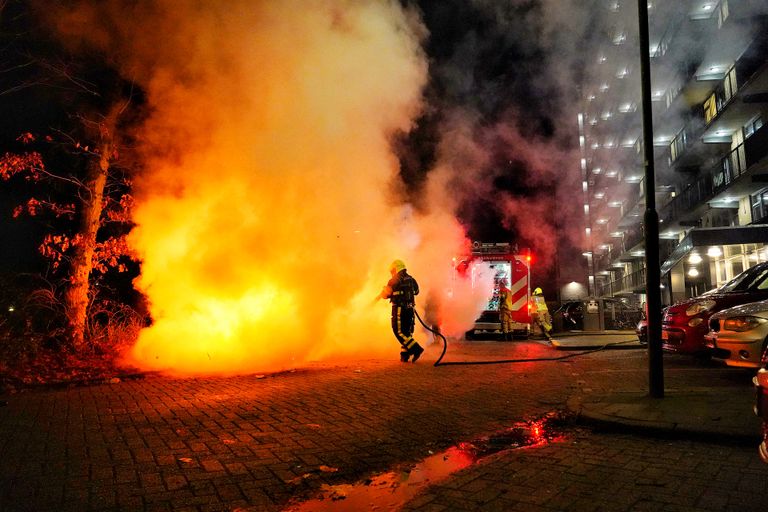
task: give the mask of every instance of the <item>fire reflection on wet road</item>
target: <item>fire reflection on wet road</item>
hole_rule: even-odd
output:
[[[285,512],[359,511],[364,510],[397,510],[427,487],[445,479],[454,473],[480,462],[487,457],[506,450],[545,444],[562,439],[564,426],[570,418],[562,412],[552,412],[540,418],[518,423],[502,431],[468,442],[463,442],[444,451],[430,456],[410,467],[380,474],[355,484],[323,485],[317,498],[290,506]]]

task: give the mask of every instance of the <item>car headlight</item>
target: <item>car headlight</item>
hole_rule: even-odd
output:
[[[728,318],[723,321],[723,329],[736,332],[742,332],[751,330],[766,322],[765,319],[749,316],[741,316],[739,317],[734,317]]]
[[[713,308],[717,303],[713,300],[704,300],[695,303],[688,307],[685,312],[687,316],[693,316],[702,312],[705,312]]]
[[[693,327],[695,327],[703,323],[703,318],[699,317],[691,319],[688,323],[688,326]]]

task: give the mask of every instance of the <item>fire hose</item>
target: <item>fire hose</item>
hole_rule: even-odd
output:
[[[486,360],[472,361],[457,361],[441,362],[447,351],[447,340],[443,334],[425,324],[415,307],[414,312],[416,317],[424,328],[442,339],[443,343],[443,348],[441,354],[435,362],[433,366],[464,365],[482,365],[512,363],[538,362],[549,361],[556,361],[568,359],[601,351],[613,346],[634,342],[636,340],[630,340],[605,344],[599,347],[592,349],[557,357],[546,357],[538,358],[516,359]]]

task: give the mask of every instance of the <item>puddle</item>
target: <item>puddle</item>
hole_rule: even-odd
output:
[[[507,429],[470,442],[461,443],[442,452],[430,456],[412,466],[400,471],[393,471],[380,474],[355,484],[323,485],[318,496],[313,499],[290,506],[285,512],[359,511],[363,510],[380,511],[388,511],[397,510],[428,486],[438,483],[457,471],[464,469],[493,454],[507,450],[529,446],[545,444],[561,437],[567,418],[561,413],[551,413],[542,418],[532,421],[518,423]]]

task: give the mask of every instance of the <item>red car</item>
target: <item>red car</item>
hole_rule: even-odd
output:
[[[752,302],[768,299],[768,261],[749,268],[722,286],[698,296],[670,306],[664,312],[662,320],[662,346],[664,350],[682,353],[697,353],[706,352],[704,336],[709,332],[709,318],[713,314],[724,309]]]
[[[755,413],[761,418],[763,423],[762,430],[762,441],[759,447],[759,454],[764,463],[768,463],[768,354],[763,354],[763,361],[765,368],[760,369],[757,374],[753,379],[756,391]]]

